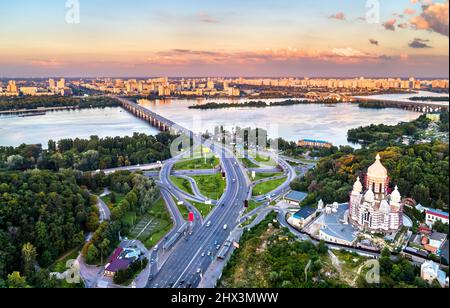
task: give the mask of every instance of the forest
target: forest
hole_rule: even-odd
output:
[[[382,146],[394,145],[399,143],[399,139],[403,136],[409,136],[416,140],[419,138],[418,133],[427,128],[432,121],[425,116],[427,115],[422,115],[416,120],[409,122],[404,122],[397,125],[393,125],[391,126],[382,124],[380,125],[372,125],[365,127],[361,127],[354,129],[348,130],[348,140],[352,142],[368,144],[375,144]],[[448,130],[448,112],[441,113],[440,130],[444,132]]]
[[[88,190],[78,185],[76,171],[66,170],[55,172],[44,170],[32,170],[24,172],[0,172],[0,286],[19,287],[34,285],[43,286],[54,286],[59,283],[49,278],[46,270],[36,272],[36,268],[45,268],[52,264],[60,255],[81,245],[84,241],[85,233],[95,231],[98,221],[98,212],[95,207],[96,201],[91,198]]]
[[[12,97],[11,98],[5,97],[0,97],[0,111],[28,109],[34,109],[46,107],[79,107],[80,109],[91,108],[118,107],[120,103],[116,100],[108,97],[88,97],[84,98],[64,97],[18,97],[20,98]]]
[[[57,171],[61,168],[71,168],[83,171],[89,171],[133,165],[152,163],[165,160],[170,157],[170,145],[175,137],[167,133],[161,133],[155,136],[135,133],[130,137],[112,137],[100,138],[96,136],[91,136],[90,139],[64,139],[57,142],[50,140],[48,143],[48,149],[43,149],[42,145],[22,145],[18,147],[0,147],[0,169],[9,170],[24,170],[36,168]]]
[[[127,171],[120,171],[107,176],[102,173],[95,174],[89,173],[84,173],[82,178],[79,180],[81,185],[85,186],[92,190],[98,190],[104,187],[108,187],[115,193],[119,193],[125,197],[111,207],[111,221],[102,223],[94,233],[90,241],[83,246],[82,253],[87,263],[93,265],[102,264],[106,257],[110,255],[120,242],[120,235],[124,235],[128,234],[133,225],[126,217],[129,213],[139,217],[147,212],[160,196],[159,190],[156,186],[155,182],[138,173],[131,173]]]

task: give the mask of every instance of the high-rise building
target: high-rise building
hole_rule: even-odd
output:
[[[64,89],[65,87],[65,80],[66,79],[62,78],[58,81],[57,86],[57,88],[60,89]]]
[[[52,90],[56,88],[56,83],[54,79],[49,79],[49,89]]]
[[[7,90],[7,92],[13,93],[17,93],[18,91],[18,89],[15,81],[14,80],[10,80],[8,83]]]

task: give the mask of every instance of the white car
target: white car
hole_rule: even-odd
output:
[[[211,225],[211,221],[207,221],[209,222],[206,224],[206,228],[207,226],[209,228]]]
[[[158,247],[159,249],[158,245],[156,245],[153,250],[154,252],[158,251]]]
[[[205,257],[206,255],[206,253],[204,251],[201,255],[201,257]]]
[[[197,274],[200,274],[202,271],[200,268],[197,270]]]
[[[223,229],[224,227],[224,230],[226,230],[228,229],[228,225],[224,225]]]
[[[209,251],[208,254],[208,256],[211,256],[212,254],[213,253]]]

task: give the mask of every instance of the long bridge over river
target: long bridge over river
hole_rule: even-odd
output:
[[[402,108],[408,110],[426,113],[439,112],[445,110],[449,111],[449,102],[417,101],[410,101],[404,100],[406,101],[398,100],[386,100],[378,98],[364,97],[354,97],[356,101],[368,103],[374,103],[374,107],[376,106],[389,107],[393,107]]]
[[[163,132],[169,132],[175,135],[185,134],[189,136],[193,136],[193,132],[160,115],[127,99],[115,97],[120,103],[122,107],[137,117],[149,123],[154,127]]]

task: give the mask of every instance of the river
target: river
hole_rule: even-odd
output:
[[[181,125],[198,132],[213,131],[215,126],[222,125],[229,127],[236,125],[242,127],[260,127],[268,130],[271,138],[280,136],[288,140],[295,141],[304,138],[309,138],[325,140],[337,145],[349,145],[347,138],[347,131],[352,128],[374,124],[383,124],[393,125],[403,121],[409,121],[417,118],[421,114],[414,112],[394,108],[382,109],[368,109],[360,108],[355,104],[338,104],[331,106],[311,104],[262,108],[239,108],[204,110],[187,109],[190,105],[214,101],[222,102],[230,100],[191,100],[178,99],[170,100],[144,101],[142,105],[168,118]],[[86,109],[82,110],[50,112],[42,116],[20,118],[16,116],[0,116],[0,146],[16,146],[23,143],[47,145],[49,139],[57,140],[65,138],[87,138],[92,135],[96,135],[100,137],[113,136],[128,136],[136,132],[151,134],[158,133],[155,129],[120,108],[107,108],[103,109]]]
[[[23,118],[15,116],[0,116],[0,146],[17,146],[23,143],[30,144],[41,144],[46,148],[50,139],[57,140],[68,138],[88,138],[92,135],[96,135],[100,137],[115,136],[127,136],[131,135],[135,132],[150,134],[158,134],[157,130],[150,126],[145,122],[139,119],[122,109],[118,108],[90,109],[86,109],[71,111],[63,111],[49,112],[45,115],[28,117]]]

